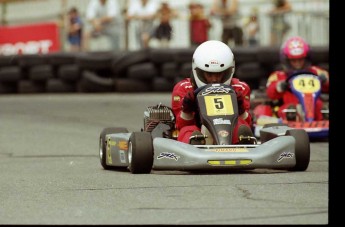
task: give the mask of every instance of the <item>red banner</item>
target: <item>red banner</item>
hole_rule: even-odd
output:
[[[41,23],[37,24],[24,25],[8,26],[0,26],[0,55],[32,54],[46,53],[51,52],[60,51],[59,32],[58,27],[56,23]]]

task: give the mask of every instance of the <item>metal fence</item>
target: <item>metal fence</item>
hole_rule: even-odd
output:
[[[1,15],[2,21],[9,25],[30,23],[46,21],[55,21],[60,25],[61,31],[61,43],[65,44],[65,29],[62,22],[63,15],[65,15],[67,10],[72,6],[77,6],[82,16],[85,20],[85,12],[88,1],[84,0],[25,0],[6,4],[2,3]],[[300,35],[310,42],[311,45],[329,46],[329,0],[290,0],[293,8],[292,12],[286,15],[287,20],[291,28],[286,36],[295,35]],[[257,7],[260,27],[259,40],[259,45],[270,45],[271,19],[266,13],[272,8],[273,4],[271,0],[240,0],[240,14],[244,20],[248,16],[252,7]],[[172,24],[174,31],[170,46],[173,47],[190,47],[189,35],[188,6],[190,1],[186,0],[168,0],[171,6],[177,9],[179,13],[179,17],[173,20]],[[136,42],[134,34],[134,24],[129,24],[128,35],[128,41],[125,40],[125,30],[123,37],[123,49],[134,50],[140,48]],[[220,19],[210,17],[212,27],[209,32],[209,39],[220,39],[222,30]],[[211,0],[199,0],[205,7],[206,15],[210,10]],[[127,0],[117,0],[123,9]],[[101,47],[102,45],[97,44],[93,46]]]

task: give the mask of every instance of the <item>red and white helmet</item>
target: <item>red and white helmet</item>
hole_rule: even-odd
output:
[[[286,40],[283,44],[280,51],[281,60],[284,66],[288,68],[291,68],[290,64],[288,60],[291,59],[296,59],[305,58],[308,62],[309,60],[309,54],[310,48],[308,43],[302,38],[298,36],[294,36]]]

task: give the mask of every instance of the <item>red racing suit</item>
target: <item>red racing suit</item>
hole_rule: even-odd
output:
[[[280,81],[285,81],[289,75],[284,71],[273,71],[268,78],[266,86],[266,92],[268,97],[273,100],[277,100],[282,99],[283,103],[279,108],[277,113],[278,117],[285,119],[285,113],[281,111],[289,106],[298,104],[299,102],[296,96],[292,92],[288,90],[281,93],[277,91],[277,83]],[[311,66],[306,70],[319,76],[323,74],[327,77],[327,81],[322,85],[321,90],[322,93],[329,93],[329,73],[325,70],[317,66]],[[316,101],[315,114],[315,120],[322,120],[323,118],[321,111],[323,104],[322,100],[320,98]]]
[[[189,119],[185,119],[181,116],[183,100],[184,96],[190,91],[194,91],[189,77],[179,82],[175,85],[172,94],[172,109],[175,115],[176,119],[176,127],[179,131],[178,139],[177,140],[182,142],[189,143],[189,139],[192,133],[196,130],[200,131],[200,129],[197,125],[195,118]],[[252,117],[249,112],[250,106],[250,93],[251,91],[248,85],[244,82],[242,82],[236,78],[232,78],[231,82],[231,86],[233,87],[236,92],[241,92],[244,97],[244,105],[245,113],[238,117],[238,122],[234,129],[232,143],[234,144],[239,142],[237,132],[240,125],[244,124],[251,128],[252,124]]]

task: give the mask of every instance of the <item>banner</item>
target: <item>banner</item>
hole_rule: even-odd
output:
[[[58,27],[56,23],[40,23],[38,24],[23,25],[7,26],[0,26],[0,55],[35,54],[44,54],[49,52],[53,52],[60,51],[59,32]]]

